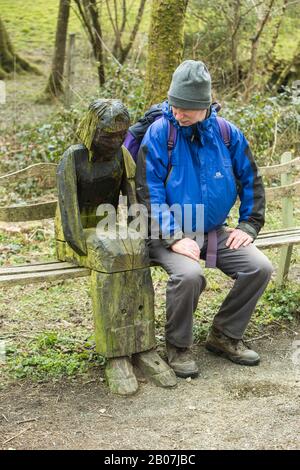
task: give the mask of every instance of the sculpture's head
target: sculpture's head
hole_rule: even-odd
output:
[[[77,135],[81,141],[88,149],[91,159],[92,151],[101,157],[106,158],[112,157],[121,146],[125,138],[130,122],[129,114],[126,108],[120,100],[112,99],[97,99],[91,103],[87,112],[79,124],[77,131]]]

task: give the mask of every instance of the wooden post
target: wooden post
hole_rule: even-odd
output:
[[[277,276],[276,279],[276,283],[279,287],[286,281],[289,269],[290,264],[293,245],[291,244],[281,248],[280,258]],[[283,228],[293,227],[293,200],[291,195],[283,198],[282,205],[282,214]],[[286,171],[288,172],[281,175],[281,185],[286,185],[292,183],[292,168]],[[281,159],[281,163],[286,163],[292,160],[292,156],[290,152],[287,152],[282,155]]]
[[[66,75],[65,98],[65,106],[68,110],[70,108],[72,100],[72,90],[74,74],[74,63],[75,41],[75,33],[70,33],[69,35],[67,55],[66,66]]]

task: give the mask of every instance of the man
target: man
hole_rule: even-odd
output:
[[[217,249],[216,266],[236,281],[216,315],[206,343],[207,349],[234,362],[245,365],[257,365],[261,359],[257,353],[245,347],[242,338],[257,302],[268,284],[272,271],[270,261],[252,244],[264,223],[265,199],[263,185],[247,141],[241,131],[229,122],[230,142],[229,149],[225,144],[216,117],[216,111],[211,105],[211,78],[205,64],[199,61],[186,60],[174,72],[168,95],[168,101],[163,106],[164,119],[157,120],[148,129],[141,144],[137,166],[136,185],[138,201],[145,205],[151,215],[151,225],[159,225],[159,239],[150,236],[148,241],[151,262],[163,267],[169,275],[166,294],[166,345],[169,364],[180,377],[197,376],[199,371],[196,363],[191,355],[193,314],[196,309],[199,297],[206,285],[199,259],[214,259],[213,246]],[[202,246],[186,232],[184,224],[180,224],[172,212],[164,207],[159,214],[153,208],[165,203],[169,205],[179,204],[184,212],[186,206],[192,206],[192,232],[197,232],[196,206],[202,204],[204,209],[204,241]],[[237,180],[240,187],[239,196],[241,201],[239,225],[230,231],[224,227],[225,220],[237,197]],[[168,136],[168,120],[176,128],[177,136],[169,167],[167,140]]]

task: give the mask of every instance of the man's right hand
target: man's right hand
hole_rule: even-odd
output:
[[[195,261],[199,261],[200,253],[200,249],[198,245],[195,241],[188,238],[184,238],[180,240],[179,240],[170,246],[171,250],[175,252],[189,257],[195,260]]]

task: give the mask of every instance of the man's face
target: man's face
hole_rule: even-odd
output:
[[[204,120],[206,116],[207,110],[208,109],[198,110],[191,110],[180,108],[179,108],[172,106],[172,111],[175,118],[181,126],[189,126]]]

